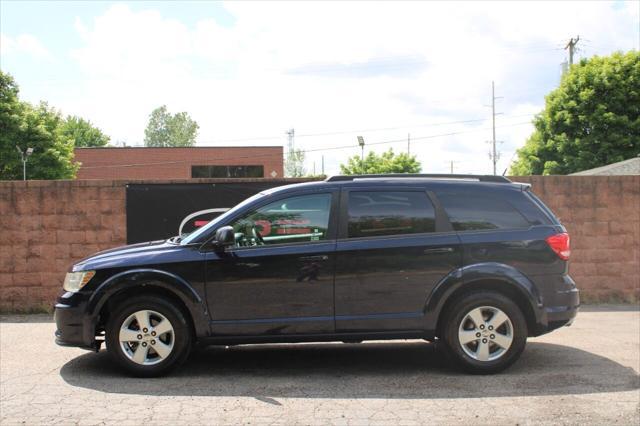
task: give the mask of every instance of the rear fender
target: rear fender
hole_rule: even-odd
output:
[[[425,308],[425,315],[430,326],[435,330],[439,318],[445,305],[452,295],[461,289],[470,290],[481,287],[485,282],[491,282],[507,286],[511,289],[515,289],[528,303],[534,316],[533,321],[536,325],[546,325],[546,319],[541,298],[531,280],[511,266],[493,262],[486,262],[463,267],[451,272],[436,285],[426,301]]]

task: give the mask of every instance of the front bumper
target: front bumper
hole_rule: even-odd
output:
[[[96,341],[95,336],[95,326],[92,319],[86,312],[86,308],[87,296],[81,293],[71,293],[67,292],[60,296],[54,308],[54,320],[56,324],[55,339],[56,344],[63,346],[69,346],[78,347],[90,350],[98,350],[99,346]]]

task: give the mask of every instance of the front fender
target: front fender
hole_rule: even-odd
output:
[[[152,288],[162,288],[169,291],[176,296],[184,303],[192,317],[197,336],[208,335],[209,327],[208,311],[202,299],[186,280],[172,273],[161,270],[144,268],[124,271],[113,276],[106,280],[97,287],[88,300],[86,310],[89,317],[93,319],[94,325],[103,306],[111,296],[134,285],[148,286]]]
[[[430,323],[435,325],[446,303],[457,290],[464,288],[471,289],[489,281],[502,284],[516,290],[528,303],[535,317],[534,320],[536,324],[547,324],[540,296],[531,280],[516,269],[508,265],[494,262],[485,262],[466,266],[451,272],[434,287],[425,304],[425,313],[430,319]]]

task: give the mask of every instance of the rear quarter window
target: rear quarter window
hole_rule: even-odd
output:
[[[496,229],[511,229],[528,228],[531,224],[510,202],[494,195],[463,192],[439,192],[437,196],[448,216],[455,231],[487,230]]]

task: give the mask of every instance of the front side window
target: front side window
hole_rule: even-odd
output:
[[[250,213],[232,224],[235,232],[237,247],[241,247],[317,241],[326,240],[331,206],[331,194],[314,194],[287,198],[270,203]]]
[[[460,231],[498,229],[509,229],[528,228],[530,225],[523,215],[508,202],[499,198],[489,195],[481,195],[462,192],[445,192],[436,194],[438,198],[445,210],[455,231]]]
[[[435,212],[432,204],[425,192],[375,191],[368,192],[354,191],[349,193],[348,216],[348,238],[376,236],[383,236],[435,232]]]

